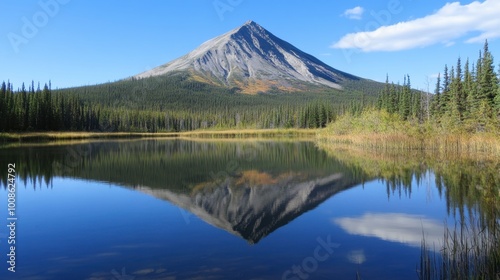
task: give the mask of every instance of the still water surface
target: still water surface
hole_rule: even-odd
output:
[[[357,274],[363,279],[418,279],[417,271],[423,237],[439,251],[445,228],[473,213],[485,213],[480,194],[498,182],[496,177],[488,179],[472,167],[482,163],[481,170],[488,170],[489,161],[476,159],[471,161],[422,159],[413,155],[406,159],[380,158],[376,154],[360,155],[344,149],[324,151],[311,142],[250,140],[191,141],[187,140],[137,140],[133,141],[107,141],[62,145],[43,145],[0,148],[1,178],[4,182],[0,191],[0,219],[3,228],[0,232],[1,267],[0,279],[261,279],[356,279]],[[17,184],[16,273],[7,271],[7,190],[5,186],[8,163],[16,163]],[[472,191],[462,191],[471,184],[475,186]],[[497,211],[489,209],[490,216]]]

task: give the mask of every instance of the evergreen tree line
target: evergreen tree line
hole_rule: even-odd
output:
[[[445,64],[443,75],[439,74],[437,80],[434,95],[411,89],[409,76],[405,76],[403,86],[390,84],[387,77],[385,86],[379,96],[377,103],[377,108],[397,115],[403,120],[411,120],[420,122],[431,121],[446,129],[454,130],[458,129],[470,132],[498,131],[500,127],[500,71],[495,73],[494,60],[486,41],[477,61],[471,65],[468,58],[463,66],[459,57],[456,64],[449,69]]]
[[[455,127],[464,127],[472,132],[491,131],[499,128],[500,104],[500,72],[495,74],[494,60],[493,56],[489,50],[488,42],[486,41],[477,61],[470,66],[470,62],[468,58],[462,67],[462,62],[459,57],[456,64],[449,69],[447,65],[445,66],[442,78],[439,76],[436,84],[435,95],[430,106],[431,115],[440,123],[444,126]]]
[[[230,106],[222,104],[218,106],[208,107],[202,110],[182,108],[178,110],[164,109],[157,107],[152,109],[142,108],[131,109],[124,106],[116,108],[112,105],[86,101],[78,95],[69,93],[65,91],[53,91],[50,85],[45,84],[42,90],[39,84],[36,90],[33,81],[27,89],[23,83],[20,89],[14,91],[13,86],[10,82],[3,82],[0,91],[0,131],[6,132],[15,131],[95,131],[110,132],[115,131],[138,132],[173,132],[212,128],[315,128],[324,127],[341,113],[348,110],[354,111],[360,109],[360,105],[352,102],[348,105],[336,105],[312,100],[304,104],[261,105],[254,107],[246,105]]]
[[[67,98],[60,94],[54,95],[50,88],[50,82],[41,89],[39,83],[36,89],[33,81],[27,90],[24,83],[21,88],[16,91],[13,90],[13,85],[9,82],[3,82],[0,88],[0,131],[12,131],[55,130],[77,130],[85,126],[90,128],[93,120],[96,128],[95,114],[91,109],[81,105],[76,98]]]
[[[102,110],[101,117],[98,121],[105,131],[161,132],[170,132],[189,131],[198,129],[219,128],[311,128],[324,127],[336,117],[336,110],[331,106],[327,106],[321,103],[316,102],[302,106],[293,106],[288,104],[275,107],[250,108],[237,110],[227,107],[223,109],[216,109],[205,111],[197,112],[193,110],[173,111],[168,110],[162,111],[141,111],[126,109],[125,108],[116,110],[106,109]]]
[[[427,96],[425,94],[419,91],[413,90],[411,88],[410,76],[406,75],[402,86],[393,83],[389,84],[389,78],[387,75],[385,86],[378,99],[377,104],[377,108],[380,110],[385,110],[392,114],[396,113],[404,120],[413,119],[422,120],[424,115],[424,109],[422,106],[426,102],[422,100]]]

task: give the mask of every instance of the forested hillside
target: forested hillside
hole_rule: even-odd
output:
[[[373,104],[376,99],[376,92],[382,88],[383,84],[370,81],[347,85],[343,91],[318,87],[303,93],[290,93],[278,91],[249,95],[239,93],[237,88],[226,88],[195,81],[183,72],[177,75],[125,80],[100,85],[56,90],[51,89],[50,83],[42,88],[32,82],[27,88],[24,84],[16,90],[9,82],[3,83],[0,92],[0,131],[103,131],[164,132],[214,128],[314,128],[323,127],[345,111],[358,111],[367,104]]]

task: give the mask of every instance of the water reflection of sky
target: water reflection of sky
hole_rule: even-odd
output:
[[[357,265],[363,264],[366,260],[366,256],[364,250],[360,249],[362,250],[353,250],[348,253],[347,257],[349,261],[350,262],[354,264],[359,264]]]
[[[0,272],[0,279],[115,279],[117,274],[143,279],[187,279],[202,276],[196,279],[280,279],[284,271],[301,264],[303,260],[314,255],[318,237],[325,239],[329,236],[333,242],[341,244],[325,262],[320,263],[309,279],[351,279],[358,270],[363,278],[378,279],[414,279],[423,225],[429,240],[439,239],[443,232],[443,220],[446,216],[445,203],[433,194],[429,200],[429,190],[425,187],[414,187],[411,196],[387,196],[385,185],[377,181],[349,189],[333,196],[316,208],[301,215],[286,225],[269,234],[257,244],[250,244],[245,240],[213,226],[168,202],[140,192],[112,184],[79,180],[55,178],[52,188],[41,187],[34,190],[29,183],[18,187],[19,206],[19,273],[13,278],[4,271]],[[0,209],[1,216],[5,217],[5,209]]]

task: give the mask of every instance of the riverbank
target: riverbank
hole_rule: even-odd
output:
[[[145,138],[223,138],[221,139],[230,138],[267,137],[313,137],[317,135],[318,129],[242,129],[240,130],[202,130],[185,132],[147,133],[110,132],[38,132],[16,133],[0,133],[0,142],[40,142],[66,140],[103,139],[122,139]]]

